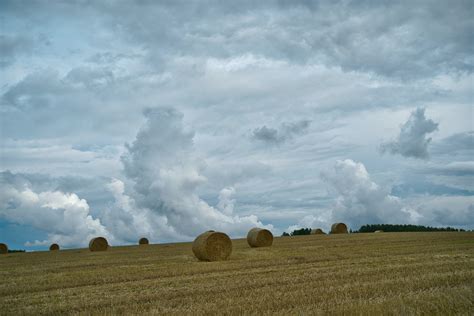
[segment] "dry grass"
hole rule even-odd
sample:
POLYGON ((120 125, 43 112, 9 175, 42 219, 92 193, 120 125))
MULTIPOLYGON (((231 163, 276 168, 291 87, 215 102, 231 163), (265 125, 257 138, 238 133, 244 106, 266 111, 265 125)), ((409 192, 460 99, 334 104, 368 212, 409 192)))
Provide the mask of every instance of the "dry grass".
POLYGON ((233 251, 229 260, 222 262, 199 262, 193 255, 190 243, 109 248, 107 252, 91 252, 87 249, 67 250, 59 252, 17 253, 0 256, 0 314, 58 314, 62 313, 81 314, 242 314, 275 315, 342 314, 377 315, 381 314, 470 315, 474 314, 474 233, 449 233, 404 233, 321 235, 275 238, 272 248, 249 248, 245 239, 233 240, 233 251))

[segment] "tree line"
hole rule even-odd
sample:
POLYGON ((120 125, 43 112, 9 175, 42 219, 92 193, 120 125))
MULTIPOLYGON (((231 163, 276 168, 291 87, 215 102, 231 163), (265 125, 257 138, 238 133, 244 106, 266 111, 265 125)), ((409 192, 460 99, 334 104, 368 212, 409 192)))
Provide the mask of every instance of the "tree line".
POLYGON ((361 226, 359 230, 354 232, 365 233, 374 232, 378 230, 381 230, 385 232, 436 232, 447 231, 462 232, 466 230, 462 229, 458 229, 450 227, 435 227, 419 225, 403 224, 369 224, 361 226))
MULTIPOLYGON (((359 230, 351 231, 349 232, 354 233, 372 233, 378 230, 386 232, 440 232, 444 231, 459 232, 464 232, 464 229, 458 229, 451 227, 435 227, 419 225, 403 224, 367 224, 360 227, 359 230)), ((311 228, 301 228, 302 229, 293 230, 291 233, 283 232, 282 236, 286 236, 311 235, 311 228)))
POLYGON ((282 236, 289 236, 306 235, 310 235, 311 231, 311 228, 302 228, 294 231, 290 233, 283 232, 282 236))

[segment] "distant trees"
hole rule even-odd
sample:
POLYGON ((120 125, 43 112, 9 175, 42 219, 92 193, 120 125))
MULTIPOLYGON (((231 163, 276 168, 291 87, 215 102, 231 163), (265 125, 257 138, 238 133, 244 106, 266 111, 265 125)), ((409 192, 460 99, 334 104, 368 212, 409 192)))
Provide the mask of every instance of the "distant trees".
POLYGON ((282 236, 289 236, 306 235, 310 235, 311 233, 311 228, 300 228, 302 229, 295 230, 289 234, 285 232, 283 232, 282 236))
POLYGON ((310 235, 311 233, 311 228, 302 228, 298 230, 294 230, 291 234, 292 236, 301 235, 310 235))
POLYGON ((374 232, 378 230, 381 230, 385 232, 433 232, 448 231, 461 232, 466 231, 462 229, 458 229, 450 227, 434 227, 418 225, 403 224, 369 224, 361 226, 359 230, 354 232, 365 233, 369 233, 374 232))
MULTIPOLYGON (((361 226, 359 230, 350 230, 350 233, 371 233, 380 230, 386 232, 440 232, 445 231, 460 232, 464 232, 464 229, 458 229, 450 227, 434 227, 418 225, 402 224, 368 224, 361 226)), ((311 235, 311 228, 303 228, 292 231, 291 233, 283 232, 282 236, 286 236, 311 235)))

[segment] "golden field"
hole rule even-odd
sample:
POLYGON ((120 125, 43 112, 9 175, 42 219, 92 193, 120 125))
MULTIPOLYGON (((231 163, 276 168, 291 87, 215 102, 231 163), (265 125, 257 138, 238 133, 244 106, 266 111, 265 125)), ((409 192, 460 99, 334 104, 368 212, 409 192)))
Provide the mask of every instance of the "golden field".
POLYGON ((179 314, 256 314, 260 315, 361 314, 381 314, 474 315, 474 233, 467 232, 424 233, 396 233, 304 236, 275 238, 273 246, 269 248, 249 248, 245 239, 233 240, 233 250, 230 260, 222 262, 198 262, 193 255, 190 243, 165 244, 141 246, 111 247, 107 252, 90 252, 87 248, 52 252, 15 253, 0 256, 0 314, 179 314))

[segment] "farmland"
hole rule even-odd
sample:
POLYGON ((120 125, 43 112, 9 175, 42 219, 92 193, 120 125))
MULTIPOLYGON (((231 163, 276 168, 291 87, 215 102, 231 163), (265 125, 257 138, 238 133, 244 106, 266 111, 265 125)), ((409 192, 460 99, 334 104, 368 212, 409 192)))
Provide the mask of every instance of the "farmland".
POLYGON ((210 314, 342 314, 474 314, 474 232, 439 232, 433 233, 397 233, 299 236, 275 238, 273 246, 268 248, 249 248, 245 239, 233 240, 233 251, 228 262, 198 262, 193 255, 190 243, 184 243, 113 247, 105 252, 90 252, 87 248, 51 252, 17 253, 0 256, 0 314, 55 314, 66 313, 89 314, 210 314))

